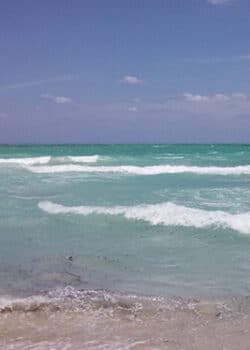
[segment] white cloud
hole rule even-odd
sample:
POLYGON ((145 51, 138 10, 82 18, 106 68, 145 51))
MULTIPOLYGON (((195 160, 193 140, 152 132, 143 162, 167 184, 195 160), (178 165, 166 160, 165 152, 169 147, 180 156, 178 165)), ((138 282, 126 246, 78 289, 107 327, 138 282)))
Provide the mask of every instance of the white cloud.
POLYGON ((228 56, 213 56, 201 58, 186 59, 182 60, 187 63, 207 64, 217 64, 230 63, 234 63, 249 62, 250 60, 250 54, 238 54, 240 55, 228 56))
POLYGON ((63 96, 54 96, 53 101, 58 104, 65 104, 72 103, 72 102, 71 98, 63 96))
POLYGON ((130 106, 129 108, 128 106, 128 111, 133 112, 137 112, 138 110, 139 109, 135 106, 130 106))
POLYGON ((216 94, 213 96, 212 95, 212 99, 216 100, 214 101, 219 101, 221 102, 230 100, 230 96, 225 95, 225 94, 218 93, 216 94))
POLYGON ((41 98, 46 99, 57 104, 70 104, 72 103, 72 99, 68 97, 64 96, 55 96, 47 94, 43 94, 45 95, 41 95, 41 98))
POLYGON ((49 79, 40 80, 32 81, 21 82, 19 83, 15 83, 8 85, 4 86, 0 86, 0 90, 19 89, 27 88, 36 86, 40 86, 42 85, 55 83, 63 81, 77 80, 77 76, 70 75, 66 75, 61 77, 56 77, 49 79))
POLYGON ((209 4, 215 5, 219 5, 226 4, 232 1, 230 0, 207 0, 209 4))
POLYGON ((122 83, 134 85, 142 84, 143 82, 144 81, 140 79, 135 76, 125 75, 127 76, 124 76, 121 80, 122 83))
POLYGON ((236 93, 228 94, 218 93, 211 95, 204 95, 188 93, 183 93, 183 97, 186 102, 225 102, 232 101, 241 100, 241 101, 249 99, 250 95, 240 92, 234 92, 236 93))
POLYGON ((208 96, 200 95, 196 95, 189 93, 184 93, 183 95, 185 100, 191 102, 205 102, 209 100, 209 97, 208 96))
POLYGON ((248 95, 246 93, 236 92, 237 93, 233 93, 232 96, 234 98, 242 100, 246 100, 248 99, 248 95))
POLYGON ((239 57, 241 60, 245 60, 249 61, 250 59, 250 54, 247 54, 243 55, 239 56, 239 57))
POLYGON ((7 118, 8 114, 4 112, 0 112, 0 119, 4 119, 7 118))

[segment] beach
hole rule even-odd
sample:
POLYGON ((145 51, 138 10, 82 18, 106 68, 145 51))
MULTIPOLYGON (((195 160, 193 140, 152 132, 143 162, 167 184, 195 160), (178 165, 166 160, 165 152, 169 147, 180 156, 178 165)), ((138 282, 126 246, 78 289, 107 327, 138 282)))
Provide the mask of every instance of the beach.
POLYGON ((250 327, 249 313, 250 309, 249 299, 233 300, 225 302, 218 302, 192 300, 153 298, 113 294, 102 291, 77 291, 69 288, 48 296, 39 296, 16 300, 5 300, 5 306, 1 305, 0 326, 0 334, 1 349, 156 349, 230 349, 249 349, 250 337, 249 331, 250 327))

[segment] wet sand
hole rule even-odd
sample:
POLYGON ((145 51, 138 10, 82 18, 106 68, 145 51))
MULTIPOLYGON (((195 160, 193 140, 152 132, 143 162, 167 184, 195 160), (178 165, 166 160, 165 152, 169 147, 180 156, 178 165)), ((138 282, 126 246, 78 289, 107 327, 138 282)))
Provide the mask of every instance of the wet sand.
POLYGON ((0 348, 5 350, 14 349, 56 349, 60 350, 73 349, 137 349, 202 350, 250 350, 250 298, 242 298, 223 301, 209 301, 187 300, 179 298, 168 299, 132 296, 116 294, 100 291, 67 291, 62 294, 44 295, 15 300, 2 299, 0 310, 0 348))

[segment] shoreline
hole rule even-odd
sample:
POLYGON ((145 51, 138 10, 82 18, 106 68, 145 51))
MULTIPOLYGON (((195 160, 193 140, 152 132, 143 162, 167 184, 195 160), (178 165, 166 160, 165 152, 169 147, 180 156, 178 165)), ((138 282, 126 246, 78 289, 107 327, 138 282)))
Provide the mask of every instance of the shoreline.
POLYGON ((183 349, 187 350, 204 349, 241 349, 247 350, 250 343, 250 297, 241 297, 215 301, 203 299, 188 299, 177 297, 170 298, 141 296, 122 293, 116 293, 100 290, 77 290, 71 287, 66 287, 24 298, 6 298, 0 297, 0 349, 73 349, 183 349))

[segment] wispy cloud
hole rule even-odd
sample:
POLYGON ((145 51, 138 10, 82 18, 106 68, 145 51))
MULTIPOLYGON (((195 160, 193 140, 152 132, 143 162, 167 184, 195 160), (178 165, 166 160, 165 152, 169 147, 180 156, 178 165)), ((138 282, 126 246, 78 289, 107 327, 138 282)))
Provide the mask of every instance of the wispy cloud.
MULTIPOLYGON (((231 93, 221 92, 216 92, 209 94, 188 92, 177 94, 168 95, 151 98, 146 97, 141 99, 121 100, 103 103, 77 104, 73 101, 71 106, 78 107, 70 109, 66 108, 63 110, 65 118, 74 118, 78 120, 84 117, 90 117, 101 121, 105 120, 117 122, 119 120, 123 121, 134 120, 142 120, 151 120, 151 125, 154 118, 165 118, 173 121, 177 118, 190 118, 190 123, 194 117, 197 120, 204 118, 208 120, 224 120, 226 122, 236 118, 242 118, 249 119, 250 103, 250 92, 235 91, 231 93)), ((42 96, 52 103, 68 103, 63 99, 57 99, 64 96, 54 96, 49 98, 42 96)))
POLYGON ((186 101, 193 102, 205 102, 209 100, 208 96, 202 95, 198 95, 200 94, 195 95, 190 93, 184 93, 183 96, 186 101))
POLYGON ((187 63, 209 64, 213 64, 234 63, 246 62, 250 62, 250 54, 243 54, 241 55, 227 56, 223 57, 218 56, 201 58, 187 59, 182 60, 187 63))
POLYGON ((207 0, 208 3, 212 5, 220 5, 227 4, 233 1, 231 0, 207 0))
POLYGON ((129 106, 128 109, 129 112, 134 112, 134 113, 138 111, 138 107, 136 106, 129 106))
POLYGON ((7 118, 8 114, 5 112, 0 112, 0 119, 3 119, 7 118))
POLYGON ((250 93, 246 92, 236 92, 238 91, 231 93, 216 92, 211 94, 195 94, 188 92, 176 95, 171 95, 155 99, 144 99, 135 104, 127 101, 127 102, 105 105, 101 106, 99 112, 107 111, 111 114, 118 115, 123 115, 134 112, 138 113, 138 117, 146 115, 148 116, 157 115, 164 115, 167 117, 173 117, 178 115, 197 116, 205 116, 213 118, 233 118, 242 115, 249 117, 250 103, 250 93))
POLYGON ((38 86, 55 83, 63 81, 67 81, 74 80, 78 79, 78 77, 74 75, 64 75, 64 76, 47 79, 38 80, 15 83, 3 86, 0 86, 0 91, 3 90, 20 89, 38 86))
POLYGON ((138 113, 138 115, 152 115, 152 113, 163 113, 167 115, 174 115, 179 113, 183 115, 193 113, 194 115, 205 114, 213 116, 235 116, 241 113, 249 115, 250 105, 250 93, 246 92, 237 92, 229 93, 217 92, 210 94, 196 94, 188 92, 176 95, 169 95, 164 97, 160 97, 156 99, 143 99, 136 102, 127 101, 116 103, 105 104, 101 106, 88 106, 88 110, 93 112, 100 113, 107 112, 115 114, 115 116, 119 115, 123 115, 127 113, 138 113))
POLYGON ((250 54, 245 54, 247 55, 242 55, 238 57, 242 59, 240 60, 249 60, 250 62, 250 54))
POLYGON ((197 103, 204 102, 223 102, 240 100, 241 101, 250 99, 250 95, 240 92, 234 92, 236 93, 228 94, 220 93, 216 93, 212 95, 204 95, 188 93, 184 93, 183 95, 183 99, 188 102, 199 102, 197 103))
POLYGON ((121 83, 134 85, 138 85, 143 83, 143 80, 142 80, 135 76, 125 75, 120 81, 121 83))
POLYGON ((233 97, 231 98, 236 98, 242 100, 246 100, 250 99, 250 95, 249 95, 245 93, 240 92, 236 92, 231 95, 233 97))
POLYGON ((44 99, 45 99, 57 104, 70 104, 72 103, 72 99, 70 97, 62 96, 57 96, 46 94, 41 95, 41 98, 44 99))

